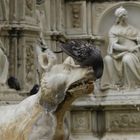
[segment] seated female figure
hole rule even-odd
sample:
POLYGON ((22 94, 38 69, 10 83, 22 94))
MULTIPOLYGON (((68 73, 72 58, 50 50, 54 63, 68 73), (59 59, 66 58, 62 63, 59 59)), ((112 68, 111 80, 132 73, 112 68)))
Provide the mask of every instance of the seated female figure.
POLYGON ((108 89, 129 88, 135 88, 140 87, 140 46, 139 42, 140 32, 135 28, 127 23, 127 11, 122 6, 115 11, 116 18, 117 17, 115 25, 113 25, 109 32, 109 39, 108 54, 104 59, 104 70, 103 75, 101 79, 101 89, 104 90, 108 89))

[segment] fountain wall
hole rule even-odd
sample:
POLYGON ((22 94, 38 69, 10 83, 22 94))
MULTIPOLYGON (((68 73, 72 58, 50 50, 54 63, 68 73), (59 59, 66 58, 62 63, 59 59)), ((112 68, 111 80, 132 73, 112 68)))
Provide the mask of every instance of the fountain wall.
MULTIPOLYGON (((0 91, 0 104, 3 105, 17 103, 25 98, 26 94, 33 85, 37 83, 37 57, 35 51, 35 45, 42 29, 44 38, 48 46, 54 51, 60 51, 59 45, 60 45, 58 38, 64 35, 69 39, 86 39, 93 40, 96 46, 100 48, 103 56, 106 55, 108 43, 108 32, 115 19, 114 18, 114 13, 116 8, 122 5, 129 11, 129 23, 140 30, 140 1, 138 0, 133 1, 127 0, 122 1, 120 0, 19 0, 0 0, 0 23, 3 27, 0 36, 3 43, 6 49, 6 53, 9 61, 9 76, 16 76, 20 82, 22 90, 18 91, 9 90, 5 91, 0 91)), ((140 89, 134 90, 121 90, 111 91, 108 93, 99 91, 98 87, 95 83, 95 91, 89 96, 81 98, 74 102, 68 116, 71 137, 76 140, 84 140, 88 139, 103 140, 140 140, 140 89)), ((67 57, 63 52, 58 54, 58 62, 60 63, 67 57)))

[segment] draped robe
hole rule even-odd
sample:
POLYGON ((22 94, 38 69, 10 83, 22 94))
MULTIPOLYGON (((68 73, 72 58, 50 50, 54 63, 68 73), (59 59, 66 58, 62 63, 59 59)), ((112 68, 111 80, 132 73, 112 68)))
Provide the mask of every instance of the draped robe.
POLYGON ((140 48, 139 41, 140 35, 138 30, 132 26, 130 25, 125 26, 117 25, 113 25, 109 32, 109 42, 108 51, 107 49, 108 54, 104 59, 104 70, 103 75, 101 79, 101 89, 104 90, 108 89, 129 88, 135 88, 140 87, 140 48), (121 51, 114 48, 117 47, 118 44, 123 47, 124 46, 130 49, 134 48, 135 47, 137 48, 136 51, 132 52, 125 50, 126 51, 123 50, 121 51))

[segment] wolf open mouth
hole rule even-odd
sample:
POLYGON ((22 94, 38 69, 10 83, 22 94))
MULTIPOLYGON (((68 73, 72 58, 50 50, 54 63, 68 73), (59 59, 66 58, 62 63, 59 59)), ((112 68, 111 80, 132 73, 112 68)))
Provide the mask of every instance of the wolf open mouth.
POLYGON ((82 79, 77 81, 71 84, 68 89, 67 92, 72 92, 78 90, 83 90, 86 89, 84 90, 88 89, 88 91, 90 87, 91 92, 92 92, 94 88, 93 81, 85 78, 82 79))

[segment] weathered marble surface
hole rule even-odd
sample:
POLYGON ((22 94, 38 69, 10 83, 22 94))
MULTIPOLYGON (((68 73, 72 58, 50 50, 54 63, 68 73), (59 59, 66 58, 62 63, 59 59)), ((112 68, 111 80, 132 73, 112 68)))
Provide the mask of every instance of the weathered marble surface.
POLYGON ((140 128, 140 99, 139 92, 140 94, 140 89, 135 89, 137 90, 132 90, 114 91, 110 90, 109 92, 104 93, 99 91, 89 96, 80 98, 75 101, 72 106, 71 117, 71 134, 74 139, 75 140, 84 140, 88 138, 89 140, 95 138, 93 139, 102 140, 131 140, 136 139, 136 140, 140 139, 140 132, 139 134, 140 128))
POLYGON ((121 6, 115 10, 115 15, 116 19, 114 23, 110 29, 108 35, 109 42, 107 51, 107 55, 104 58, 104 69, 103 74, 101 80, 101 89, 103 90, 112 89, 116 89, 116 91, 119 87, 121 89, 125 89, 140 88, 140 48, 139 39, 140 33, 139 29, 136 28, 128 23, 129 18, 129 12, 125 8, 121 6))
MULTIPOLYGON (((0 11, 0 23, 7 23, 2 31, 1 36, 3 42, 7 51, 8 57, 10 61, 10 67, 9 72, 20 80, 21 86, 22 84, 23 94, 31 86, 36 82, 36 70, 31 74, 35 63, 31 57, 36 57, 33 53, 35 44, 40 32, 39 25, 37 24, 37 20, 36 9, 46 18, 43 21, 43 25, 46 25, 43 28, 45 39, 48 45, 54 50, 60 50, 56 46, 60 43, 52 39, 52 36, 56 38, 60 35, 64 33, 67 38, 89 39, 99 41, 101 50, 105 57, 108 43, 106 36, 110 28, 114 21, 114 13, 116 8, 122 5, 128 9, 129 15, 129 23, 134 26, 140 29, 139 12, 140 14, 140 1, 138 0, 133 1, 127 0, 124 1, 120 0, 91 0, 85 1, 73 0, 75 1, 67 0, 66 1, 46 0, 40 0, 36 6, 35 0, 30 0, 28 3, 28 0, 1 0, 0 11), (26 88, 26 82, 30 86, 26 88), (31 63, 32 67, 28 67, 31 63)), ((136 132, 135 129, 131 130, 131 133, 124 130, 123 134, 119 132, 107 132, 105 136, 101 136, 106 132, 104 122, 109 120, 104 117, 107 113, 107 117, 116 116, 120 113, 129 116, 132 118, 139 114, 139 104, 140 106, 139 90, 130 92, 126 91, 122 92, 118 90, 119 91, 100 94, 95 92, 93 96, 80 99, 76 102, 73 105, 72 111, 69 119, 70 123, 70 129, 73 136, 76 140, 88 140, 92 139, 99 140, 103 139, 106 140, 140 140, 139 132, 136 132), (102 123, 98 126, 99 130, 97 128, 97 117, 100 123, 102 119, 102 123), (78 126, 74 123, 72 122, 78 122, 78 126), (127 114, 131 108, 131 113, 127 114), (83 119, 85 122, 80 123, 83 119)), ((4 104, 6 103, 10 104, 16 103, 23 100, 24 96, 19 97, 15 92, 10 91, 11 95, 5 95, 5 91, 1 96, 2 101, 0 103, 4 104), (13 99, 14 97, 14 101, 10 101, 13 99)), ((62 53, 63 54, 58 54, 58 62, 62 62, 66 56, 62 53)), ((107 129, 110 125, 107 122, 107 129)), ((139 122, 139 120, 135 119, 139 122)))
MULTIPOLYGON (((92 69, 86 68, 82 68, 75 64, 73 59, 69 57, 65 60, 63 64, 56 64, 57 57, 55 55, 49 48, 44 51, 45 54, 39 54, 39 63, 44 71, 41 78, 40 89, 37 94, 28 97, 18 104, 4 106, 0 106, 0 134, 1 140, 28 140, 26 139, 33 140, 40 140, 44 139, 51 140, 65 140, 69 138, 69 133, 65 137, 64 128, 64 124, 63 126, 65 112, 69 109, 72 102, 74 100, 78 97, 85 94, 93 92, 93 83, 90 88, 87 86, 91 84, 84 84, 82 90, 80 85, 75 87, 70 88, 72 84, 79 81, 84 82, 83 79, 88 80, 94 80, 94 73, 92 69)), ((4 96, 6 101, 6 95, 9 94, 8 97, 15 95, 10 92, 8 94, 8 90, 4 95, 4 90, 2 95, 4 96)), ((18 93, 15 98, 20 100, 18 93)), ((10 100, 15 100, 14 98, 10 100)))

